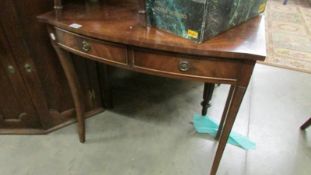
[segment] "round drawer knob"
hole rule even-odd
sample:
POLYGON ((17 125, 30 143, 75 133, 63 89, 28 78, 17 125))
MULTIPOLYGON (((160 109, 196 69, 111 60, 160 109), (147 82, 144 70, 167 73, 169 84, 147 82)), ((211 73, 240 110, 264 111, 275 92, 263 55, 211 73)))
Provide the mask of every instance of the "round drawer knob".
POLYGON ((179 70, 183 72, 185 72, 189 70, 190 68, 190 63, 187 61, 180 61, 179 66, 179 70))
POLYGON ((84 40, 83 42, 82 40, 82 51, 87 52, 89 52, 91 50, 91 46, 90 43, 84 40))

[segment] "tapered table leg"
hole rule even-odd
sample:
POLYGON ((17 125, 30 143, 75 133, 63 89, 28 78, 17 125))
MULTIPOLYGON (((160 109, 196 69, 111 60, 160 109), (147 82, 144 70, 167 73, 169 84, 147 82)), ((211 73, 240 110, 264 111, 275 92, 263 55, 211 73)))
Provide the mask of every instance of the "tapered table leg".
POLYGON ((203 97, 203 101, 201 102, 202 108, 202 116, 206 116, 208 108, 211 106, 210 102, 212 98, 213 93, 215 85, 210 83, 205 83, 204 86, 203 97))
POLYGON ((73 65, 70 59, 70 57, 69 53, 61 49, 56 43, 52 42, 52 44, 58 56, 63 69, 68 82, 69 86, 72 96, 75 108, 77 120, 78 122, 78 131, 80 142, 83 143, 85 142, 85 119, 84 117, 85 107, 83 103, 82 96, 82 92, 78 78, 73 65))
MULTIPOLYGON (((228 111, 229 106, 231 102, 231 100, 227 100, 225 105, 221 119, 218 130, 217 134, 215 138, 217 140, 218 140, 222 131, 224 124, 226 120, 226 118, 228 111)), ((232 99, 233 92, 234 90, 234 86, 231 86, 229 91, 228 98, 228 99, 232 99)))
POLYGON ((231 131, 238 112, 246 90, 246 88, 244 87, 237 86, 233 85, 235 86, 230 88, 232 88, 232 93, 231 97, 229 94, 227 101, 228 104, 229 102, 228 109, 226 119, 224 126, 219 139, 219 142, 211 170, 211 175, 216 175, 223 153, 225 149, 228 138, 231 131))
POLYGON ((311 125, 311 118, 309 118, 309 120, 304 123, 300 128, 302 130, 304 130, 311 125))

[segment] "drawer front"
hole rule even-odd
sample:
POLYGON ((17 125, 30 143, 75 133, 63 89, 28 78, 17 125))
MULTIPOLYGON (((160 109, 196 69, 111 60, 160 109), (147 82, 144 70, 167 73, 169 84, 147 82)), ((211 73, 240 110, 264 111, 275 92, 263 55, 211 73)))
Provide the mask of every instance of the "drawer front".
POLYGON ((241 62, 228 60, 208 58, 203 59, 199 57, 181 56, 174 54, 170 54, 163 52, 148 52, 141 50, 133 50, 133 67, 137 69, 142 69, 148 71, 153 71, 165 74, 171 74, 176 76, 187 77, 192 77, 204 79, 225 79, 232 80, 237 79, 240 71, 241 62))
POLYGON ((102 60, 108 62, 110 62, 120 64, 127 64, 127 50, 126 46, 120 45, 114 43, 104 42, 89 38, 60 29, 56 28, 55 30, 56 38, 57 42, 65 47, 74 51, 81 54, 87 55, 94 58, 99 61, 102 60))

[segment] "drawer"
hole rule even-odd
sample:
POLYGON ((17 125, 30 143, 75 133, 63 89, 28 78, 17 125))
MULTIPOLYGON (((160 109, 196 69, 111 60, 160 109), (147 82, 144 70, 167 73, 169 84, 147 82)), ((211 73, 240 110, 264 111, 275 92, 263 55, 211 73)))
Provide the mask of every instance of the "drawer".
POLYGON ((241 61, 231 60, 227 60, 220 58, 204 58, 193 56, 187 56, 170 53, 163 52, 159 51, 149 52, 142 50, 133 50, 133 67, 137 69, 148 71, 152 71, 157 72, 161 74, 170 74, 174 76, 194 78, 207 79, 226 79, 230 81, 237 79, 240 72, 241 65, 241 61))
POLYGON ((57 42, 61 45, 67 49, 74 51, 74 52, 83 56, 88 56, 97 60, 97 61, 101 61, 114 63, 121 64, 127 64, 127 50, 126 46, 121 45, 113 43, 105 42, 75 34, 58 28, 55 28, 55 33, 57 42))

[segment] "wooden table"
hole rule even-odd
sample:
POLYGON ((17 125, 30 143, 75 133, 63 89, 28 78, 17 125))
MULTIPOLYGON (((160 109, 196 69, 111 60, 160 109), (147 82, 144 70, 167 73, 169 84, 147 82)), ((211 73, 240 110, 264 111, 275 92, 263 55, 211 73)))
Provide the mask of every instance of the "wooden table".
POLYGON ((84 106, 81 97, 80 85, 75 71, 70 59, 69 53, 76 54, 85 58, 97 61, 106 64, 130 70, 148 74, 174 78, 201 81, 207 83, 215 83, 230 84, 231 86, 223 114, 218 134, 219 138, 219 143, 211 170, 210 174, 216 174, 220 161, 244 95, 248 85, 255 65, 257 60, 264 60, 266 55, 265 38, 265 24, 263 16, 257 17, 200 45, 192 42, 158 30, 153 28, 148 28, 141 25, 140 18, 137 12, 137 6, 129 4, 109 3, 86 6, 77 4, 65 6, 63 10, 58 10, 49 12, 38 17, 40 21, 46 23, 51 41, 58 55, 68 81, 74 101, 78 123, 80 141, 85 142, 84 106))

